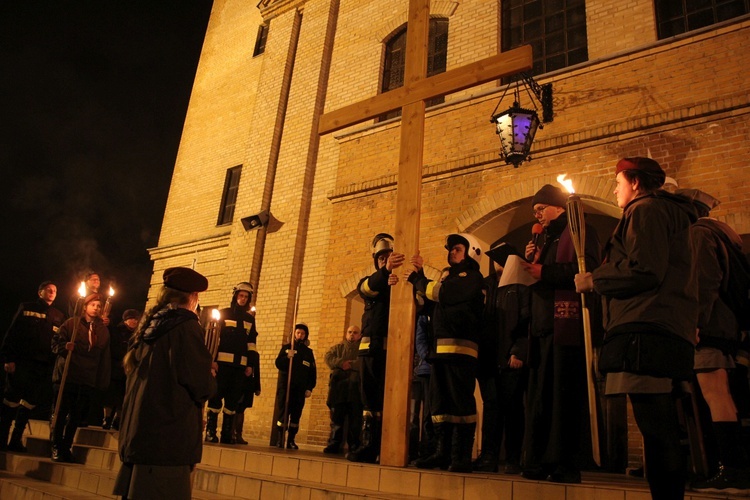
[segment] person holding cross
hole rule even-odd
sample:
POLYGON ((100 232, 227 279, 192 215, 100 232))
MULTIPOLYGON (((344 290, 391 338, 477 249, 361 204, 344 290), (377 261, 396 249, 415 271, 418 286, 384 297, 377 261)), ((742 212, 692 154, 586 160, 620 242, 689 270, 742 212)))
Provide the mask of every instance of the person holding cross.
POLYGON ((432 367, 429 384, 429 399, 434 431, 437 438, 436 450, 432 455, 417 459, 414 463, 419 469, 446 468, 452 472, 472 472, 471 458, 477 417, 474 393, 479 343, 482 332, 482 318, 484 306, 484 279, 480 271, 480 262, 483 252, 482 245, 476 237, 465 232, 447 235, 446 244, 449 266, 443 272, 439 281, 428 280, 423 271, 423 259, 418 253, 411 258, 410 262, 415 268, 405 273, 405 278, 413 285, 415 293, 434 304, 434 312, 432 320, 435 349, 431 356, 432 367))
POLYGON ((363 421, 360 439, 361 447, 347 453, 346 457, 349 461, 358 462, 376 463, 380 454, 382 415, 384 401, 386 356, 391 288, 396 281, 392 271, 403 264, 405 255, 393 252, 394 237, 386 233, 378 233, 372 241, 372 256, 376 271, 372 274, 361 279, 358 285, 358 291, 365 304, 361 327, 362 336, 359 347, 360 390, 363 409, 363 421))

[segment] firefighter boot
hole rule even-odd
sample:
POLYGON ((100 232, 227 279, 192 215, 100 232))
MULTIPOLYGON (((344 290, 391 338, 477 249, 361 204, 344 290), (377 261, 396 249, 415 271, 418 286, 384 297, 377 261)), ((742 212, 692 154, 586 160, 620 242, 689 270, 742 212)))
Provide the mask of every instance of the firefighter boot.
POLYGON ((234 444, 246 445, 249 443, 243 439, 244 413, 244 411, 238 411, 235 415, 234 421, 233 440, 234 444))
POLYGON ((460 472, 465 473, 472 472, 472 462, 471 458, 474 441, 474 437, 476 425, 474 422, 469 424, 456 424, 454 427, 454 439, 451 456, 451 463, 448 469, 451 472, 460 472))
POLYGON ((26 452, 27 450, 22 441, 23 434, 29 419, 29 409, 23 406, 20 406, 15 420, 15 425, 10 438, 10 442, 8 445, 8 450, 16 452, 26 452))
POLYGON ((8 450, 8 439, 12 423, 17 410, 5 404, 0 404, 0 450, 8 450))
POLYGON ((435 452, 430 456, 418 459, 413 463, 417 468, 428 469, 433 469, 438 467, 444 470, 447 469, 451 462, 451 452, 452 444, 453 424, 443 422, 434 424, 434 429, 437 440, 435 452))
POLYGON ((324 449, 323 452, 327 454, 335 454, 339 452, 343 437, 343 427, 332 422, 330 426, 331 428, 331 432, 329 440, 327 445, 324 449))
POLYGON ((381 422, 370 415, 366 415, 363 420, 361 446, 352 452, 348 453, 346 458, 350 461, 354 462, 371 463, 377 463, 380 450, 380 430, 381 422))
POLYGON ((235 415, 233 414, 223 413, 222 419, 222 423, 220 439, 220 444, 233 444, 233 439, 234 421, 235 415))
POLYGON ((206 432, 205 441, 211 443, 217 443, 218 441, 217 435, 218 413, 214 411, 209 408, 207 412, 206 419, 207 420, 206 427, 206 432))
POLYGON ((295 450, 299 449, 298 445, 295 442, 295 437, 299 429, 297 425, 291 424, 288 430, 288 433, 286 447, 287 449, 291 449, 295 450))

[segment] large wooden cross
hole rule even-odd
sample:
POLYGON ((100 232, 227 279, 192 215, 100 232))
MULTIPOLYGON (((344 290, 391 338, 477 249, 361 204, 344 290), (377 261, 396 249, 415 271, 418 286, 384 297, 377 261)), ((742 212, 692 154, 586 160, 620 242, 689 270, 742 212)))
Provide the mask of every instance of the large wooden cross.
MULTIPOLYGON (((395 230, 396 250, 405 254, 409 258, 419 249, 419 238, 425 111, 425 101, 520 72, 532 69, 531 46, 525 46, 426 78, 428 51, 429 19, 429 0, 410 0, 409 5, 404 83, 401 87, 320 116, 319 134, 326 134, 373 118, 398 108, 402 108, 395 230)), ((392 466, 405 466, 408 462, 409 410, 415 327, 415 308, 411 284, 402 280, 393 290, 391 296, 386 375, 386 389, 383 414, 380 464, 392 466)))

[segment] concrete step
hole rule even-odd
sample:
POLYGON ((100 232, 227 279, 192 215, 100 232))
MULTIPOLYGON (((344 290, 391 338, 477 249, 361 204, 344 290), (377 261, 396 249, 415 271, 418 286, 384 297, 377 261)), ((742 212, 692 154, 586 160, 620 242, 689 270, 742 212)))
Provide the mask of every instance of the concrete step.
POLYGON ((47 482, 42 480, 21 476, 3 471, 0 471, 0 498, 5 499, 63 500, 88 500, 106 498, 113 498, 85 492, 72 488, 47 482))

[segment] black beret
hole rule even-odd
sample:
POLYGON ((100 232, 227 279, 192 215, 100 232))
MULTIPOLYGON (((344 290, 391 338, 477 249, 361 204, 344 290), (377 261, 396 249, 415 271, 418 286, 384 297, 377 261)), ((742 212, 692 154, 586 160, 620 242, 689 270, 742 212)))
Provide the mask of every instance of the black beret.
POLYGON ((309 330, 308 326, 304 323, 297 323, 295 326, 295 330, 300 329, 304 331, 306 335, 305 334, 305 338, 306 340, 309 335, 309 330))
POLYGON ((532 207, 537 204, 541 204, 559 207, 566 207, 568 196, 558 187, 548 184, 539 189, 532 199, 532 207))
POLYGON ((208 287, 208 282, 207 278, 192 269, 184 267, 173 267, 165 270, 163 274, 164 286, 181 291, 189 293, 196 292, 204 292, 208 287))

